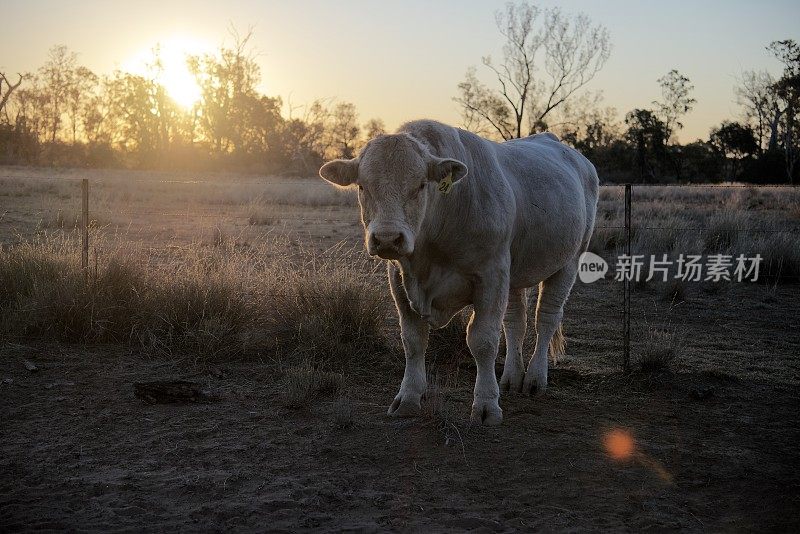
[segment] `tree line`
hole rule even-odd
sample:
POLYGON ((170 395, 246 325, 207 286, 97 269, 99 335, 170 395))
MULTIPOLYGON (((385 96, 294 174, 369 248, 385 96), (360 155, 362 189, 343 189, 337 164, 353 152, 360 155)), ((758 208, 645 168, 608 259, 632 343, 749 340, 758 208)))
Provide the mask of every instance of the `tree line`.
POLYGON ((454 100, 461 106, 463 122, 468 129, 499 139, 507 140, 549 130, 580 150, 597 166, 601 179, 608 181, 661 182, 738 180, 756 182, 797 182, 800 153, 798 145, 800 102, 800 47, 792 40, 774 41, 766 47, 784 66, 779 79, 764 71, 744 72, 735 88, 740 112, 736 119, 723 122, 710 130, 708 138, 681 145, 676 140, 676 135, 683 127, 682 120, 695 106, 694 87, 688 77, 674 69, 655 81, 661 89, 661 98, 648 107, 629 110, 620 123, 616 109, 602 106, 602 93, 589 91, 586 87, 603 67, 610 55, 611 47, 609 34, 602 25, 594 24, 584 15, 568 15, 557 9, 545 9, 524 2, 508 5, 496 14, 497 27, 504 40, 501 58, 483 57, 482 64, 493 83, 487 84, 479 79, 476 68, 469 68, 454 100))
MULTIPOLYGON (((464 128, 498 140, 509 140, 550 129, 596 164, 602 180, 643 182, 706 181, 796 182, 800 157, 800 46, 792 40, 773 41, 766 48, 784 65, 778 78, 763 70, 743 73, 735 89, 740 116, 711 128, 708 138, 681 145, 675 139, 684 118, 696 106, 691 79, 675 69, 656 80, 662 95, 647 108, 631 109, 619 120, 617 110, 603 105, 602 92, 587 88, 612 54, 609 32, 583 15, 566 14, 559 9, 541 9, 524 2, 509 5, 497 14, 495 22, 504 42, 501 58, 483 57, 481 63, 491 83, 483 82, 476 67, 469 68, 453 100, 460 106, 464 128)), ((63 45, 51 48, 47 61, 36 71, 15 76, 0 72, 0 162, 14 164, 182 169, 225 169, 312 175, 325 159, 354 156, 367 140, 385 131, 384 123, 377 118, 361 123, 354 104, 327 99, 284 110, 282 98, 263 95, 257 90, 262 75, 249 43, 251 35, 235 36, 233 44, 208 54, 187 57, 187 64, 201 93, 198 102, 188 109, 177 104, 158 81, 163 69, 157 48, 145 75, 118 71, 102 76, 79 64, 78 56, 63 45)))
POLYGON ((375 118, 361 124, 353 103, 322 99, 305 106, 291 108, 288 117, 282 114, 282 98, 266 96, 258 91, 261 72, 250 47, 249 34, 214 53, 187 57, 186 61, 200 91, 198 102, 189 108, 178 105, 159 81, 163 68, 157 47, 144 75, 118 70, 104 77, 79 64, 77 54, 64 46, 53 46, 45 63, 36 72, 20 74, 15 79, 0 72, 0 162, 13 164, 180 169, 229 169, 275 173, 314 174, 325 158, 352 157, 365 139, 385 132, 384 122, 375 118))

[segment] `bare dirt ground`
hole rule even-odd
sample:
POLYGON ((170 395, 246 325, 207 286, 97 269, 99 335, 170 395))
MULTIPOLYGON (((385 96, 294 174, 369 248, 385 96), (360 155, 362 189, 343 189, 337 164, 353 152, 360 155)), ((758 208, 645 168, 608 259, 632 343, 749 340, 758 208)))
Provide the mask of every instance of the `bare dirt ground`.
MULTIPOLYGON (((474 366, 468 358, 432 352, 429 357, 432 387, 419 419, 395 420, 384 416, 402 378, 402 356, 395 346, 374 364, 343 369, 345 387, 336 394, 317 396, 308 408, 287 408, 287 367, 280 362, 229 359, 204 362, 178 354, 168 357, 117 345, 56 344, 43 339, 0 341, 0 530, 9 531, 46 530, 57 531, 579 531, 797 531, 800 526, 800 478, 797 446, 800 432, 800 286, 796 282, 768 284, 686 285, 679 300, 657 283, 636 285, 633 297, 633 355, 644 352, 653 328, 674 332, 668 341, 675 352, 667 371, 621 374, 621 290, 617 282, 577 283, 566 309, 567 356, 551 367, 551 385, 544 397, 503 397, 504 425, 487 429, 468 424, 474 366), (134 382, 179 378, 199 382, 215 396, 211 403, 151 406, 134 397, 134 382), (39 370, 28 371, 22 360, 34 361, 39 370)), ((241 247, 275 233, 320 251, 339 243, 358 247, 360 236, 355 205, 313 182, 276 182, 215 176, 192 186, 193 176, 92 171, 96 228, 135 248, 212 247, 229 240, 241 247)), ((5 247, 47 233, 69 233, 79 198, 75 181, 82 171, 0 169, 0 239, 5 247)), ((780 211, 769 197, 750 192, 743 199, 686 198, 708 214, 750 203, 755 227, 768 218, 800 224, 800 204, 790 200, 780 211)), ((613 199, 606 199, 608 223, 620 212, 613 199)), ((676 225, 688 226, 676 200, 676 225)), ((668 209, 654 200, 648 210, 668 209)), ((633 212, 648 221, 648 211, 633 212)))
POLYGON ((644 377, 616 374, 583 374, 567 368, 554 370, 551 389, 543 398, 504 397, 505 421, 500 428, 481 428, 466 424, 472 392, 467 378, 443 392, 451 416, 428 415, 415 420, 391 420, 383 414, 401 373, 374 375, 348 394, 353 423, 342 424, 342 399, 319 399, 308 412, 280 407, 281 387, 275 370, 266 365, 230 363, 208 372, 171 361, 150 361, 106 347, 44 347, 7 349, 0 365, 2 400, 0 518, 5 530, 121 530, 378 531, 382 530, 573 531, 601 530, 794 531, 800 523, 800 476, 796 471, 799 397, 795 386, 757 379, 742 380, 720 373, 692 372, 644 377), (182 406, 148 405, 133 397, 132 382, 167 376, 200 380, 221 398, 214 403, 182 406), (610 457, 603 443, 606 434, 616 429, 631 433, 634 453, 620 461, 610 457), (21 353, 41 366, 40 372, 29 373, 18 361, 21 353), (713 388, 710 399, 695 399, 706 388, 713 388))

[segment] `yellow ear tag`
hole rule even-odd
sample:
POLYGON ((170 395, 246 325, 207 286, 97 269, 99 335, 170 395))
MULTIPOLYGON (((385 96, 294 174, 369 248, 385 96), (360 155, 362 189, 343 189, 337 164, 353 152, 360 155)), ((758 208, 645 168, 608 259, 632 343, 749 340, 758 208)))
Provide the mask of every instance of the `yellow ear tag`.
POLYGON ((449 194, 452 188, 453 184, 452 177, 452 173, 448 173, 448 175, 441 180, 438 185, 438 191, 443 194, 449 194))

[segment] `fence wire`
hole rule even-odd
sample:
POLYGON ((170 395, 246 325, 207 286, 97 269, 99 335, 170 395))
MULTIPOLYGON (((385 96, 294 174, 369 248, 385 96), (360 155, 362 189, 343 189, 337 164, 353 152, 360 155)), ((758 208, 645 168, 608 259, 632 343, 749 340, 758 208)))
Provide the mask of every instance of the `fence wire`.
MULTIPOLYGON (((352 204, 306 205, 283 202, 271 204, 265 193, 255 196, 270 206, 283 206, 287 208, 300 208, 325 210, 327 217, 312 217, 275 214, 273 226, 291 222, 322 224, 339 223, 358 224, 359 220, 350 210, 358 206, 354 198, 352 204)), ((227 180, 223 178, 216 180, 157 180, 125 177, 112 179, 98 179, 91 182, 106 185, 131 182, 135 183, 189 185, 207 184, 222 187, 239 184, 252 186, 281 185, 303 186, 307 183, 306 179, 294 178, 239 180, 227 180)), ((680 189, 685 188, 739 190, 784 189, 795 190, 800 186, 795 184, 631 184, 634 189, 680 189)), ((193 211, 192 205, 180 211, 149 211, 145 214, 149 216, 176 217, 199 216, 203 218, 226 213, 228 205, 247 206, 247 202, 221 203, 211 203, 214 208, 212 212, 201 210, 193 211)), ((631 232, 645 231, 678 233, 683 232, 709 233, 715 229, 701 226, 671 227, 644 225, 637 225, 632 221, 630 228, 631 232)), ((735 231, 740 234, 800 234, 800 229, 739 228, 735 231)), ((770 280, 785 280, 798 281, 798 276, 759 274, 759 279, 770 280)), ((98 215, 114 215, 120 212, 107 208, 93 211, 90 203, 89 210, 89 220, 98 215)), ((324 295, 293 295, 297 298, 310 299, 342 300, 342 297, 331 297, 324 295)), ((595 229, 625 231, 626 227, 622 225, 602 225, 595 225, 595 229)), ((53 216, 53 211, 42 207, 35 212, 43 219, 48 215, 53 216)), ((603 184, 600 189, 624 188, 626 184, 603 184)), ((285 298, 291 296, 287 293, 262 294, 276 298, 285 298)), ((71 217, 68 222, 65 218, 64 230, 74 228, 71 217)), ((72 208, 57 209, 57 212, 72 213, 72 208)), ((622 197, 603 201, 606 202, 623 202, 622 197)), ((637 203, 634 196, 632 204, 634 209, 637 203)), ((78 179, 66 179, 77 184, 78 179)), ((651 199, 641 199, 640 202, 649 202, 651 199)), ((101 228, 109 224, 97 224, 101 228)))
MULTIPOLYGON (((133 216, 166 218, 166 229, 177 218, 200 217, 201 220, 226 214, 232 210, 282 207, 286 211, 301 209, 318 211, 319 215, 314 217, 289 213, 265 213, 264 217, 271 221, 265 225, 249 223, 247 227, 268 226, 279 228, 293 222, 309 224, 335 224, 358 225, 356 197, 338 197, 341 202, 326 204, 324 200, 305 198, 306 202, 292 203, 285 198, 270 203, 269 191, 257 191, 253 189, 268 186, 291 186, 301 188, 309 183, 303 179, 203 180, 157 180, 138 178, 114 178, 91 181, 107 188, 130 182, 144 184, 165 184, 177 186, 211 185, 217 188, 239 185, 248 186, 239 197, 235 195, 219 199, 198 197, 192 203, 190 195, 181 193, 180 201, 186 200, 186 207, 177 212, 156 207, 151 211, 147 209, 147 202, 161 194, 161 190, 141 192, 145 202, 143 209, 131 208, 137 196, 137 190, 127 190, 118 195, 100 196, 100 202, 122 202, 123 211, 105 206, 93 211, 90 203, 87 218, 71 217, 81 212, 79 195, 58 196, 52 200, 54 205, 67 201, 77 203, 69 208, 56 210, 66 214, 58 220, 49 222, 51 228, 61 223, 64 230, 79 229, 94 216, 99 222, 95 226, 102 229, 115 223, 102 224, 103 217, 129 213, 133 216)), ((781 190, 794 192, 800 186, 792 184, 631 184, 631 189, 668 192, 675 189, 747 190, 757 192, 764 190, 781 190)), ((359 305, 365 301, 363 297, 325 294, 325 289, 312 286, 310 290, 299 291, 256 291, 257 295, 272 299, 287 299, 301 302, 316 301, 331 304, 351 303, 359 305)), ((695 224, 671 227, 648 223, 637 225, 635 217, 630 217, 630 225, 608 224, 595 225, 595 230, 612 230, 622 232, 651 232, 708 234, 718 229, 695 224)), ((800 235, 800 228, 768 228, 756 226, 736 228, 735 233, 745 235, 800 235)), ((359 273, 364 278, 355 278, 351 290, 356 293, 371 280, 378 280, 383 261, 375 260, 375 267, 359 273)), ((758 281, 769 283, 785 282, 800 283, 800 275, 759 273, 758 281)), ((621 311, 609 314, 613 321, 630 322, 630 299, 621 311)), ((637 199, 634 195, 629 205, 635 214, 637 204, 644 205, 665 200, 651 196, 637 199)), ((624 194, 601 200, 606 207, 624 208, 624 194)), ((767 317, 756 316, 748 318, 748 323, 755 327, 769 327, 771 323, 767 317)), ((622 336, 626 349, 625 368, 630 369, 629 353, 630 329, 629 324, 622 336)), ((48 209, 44 205, 34 212, 43 220, 53 218, 54 209, 48 209)), ((689 196, 675 201, 683 205, 709 205, 708 202, 696 200, 689 196)), ((724 320, 710 318, 710 328, 730 329, 724 320)), ((623 189, 627 184, 604 184, 600 190, 623 189)), ((611 278, 604 281, 612 292, 621 285, 611 278)), ((640 311, 658 306, 654 302, 647 306, 640 302, 635 305, 640 311)), ((627 295, 637 293, 635 284, 629 284, 627 295)), ((88 260, 83 259, 84 273, 89 273, 88 260)), ((22 209, 12 210, 14 216, 22 216, 22 209)), ((0 210, 0 222, 9 210, 0 210)), ((303 270, 311 265, 299 264, 297 270, 303 270)), ((53 194, 49 189, 33 193, 53 194)), ((644 310, 643 315, 646 324, 648 314, 644 310)), ((95 247, 95 270, 98 251, 95 247)), ((383 297, 389 301, 388 291, 383 297)), ((151 250, 162 250, 156 246, 151 250)), ((146 227, 153 230, 152 224, 146 227)), ((668 280, 681 280, 676 277, 668 280)))

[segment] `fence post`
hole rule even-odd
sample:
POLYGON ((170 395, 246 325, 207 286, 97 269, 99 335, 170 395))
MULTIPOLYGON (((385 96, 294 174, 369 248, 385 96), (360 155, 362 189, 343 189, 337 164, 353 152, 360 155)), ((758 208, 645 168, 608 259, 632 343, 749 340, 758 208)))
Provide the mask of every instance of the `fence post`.
MULTIPOLYGON (((624 276, 624 307, 623 330, 623 369, 626 373, 630 371, 630 276, 624 276)), ((628 257, 630 262, 631 250, 631 206, 632 186, 628 182, 625 186, 625 214, 624 218, 625 230, 625 253, 628 257)))
POLYGON ((84 178, 82 181, 82 252, 81 263, 85 280, 88 280, 89 267, 88 263, 89 241, 88 233, 89 219, 89 188, 88 179, 84 178))

